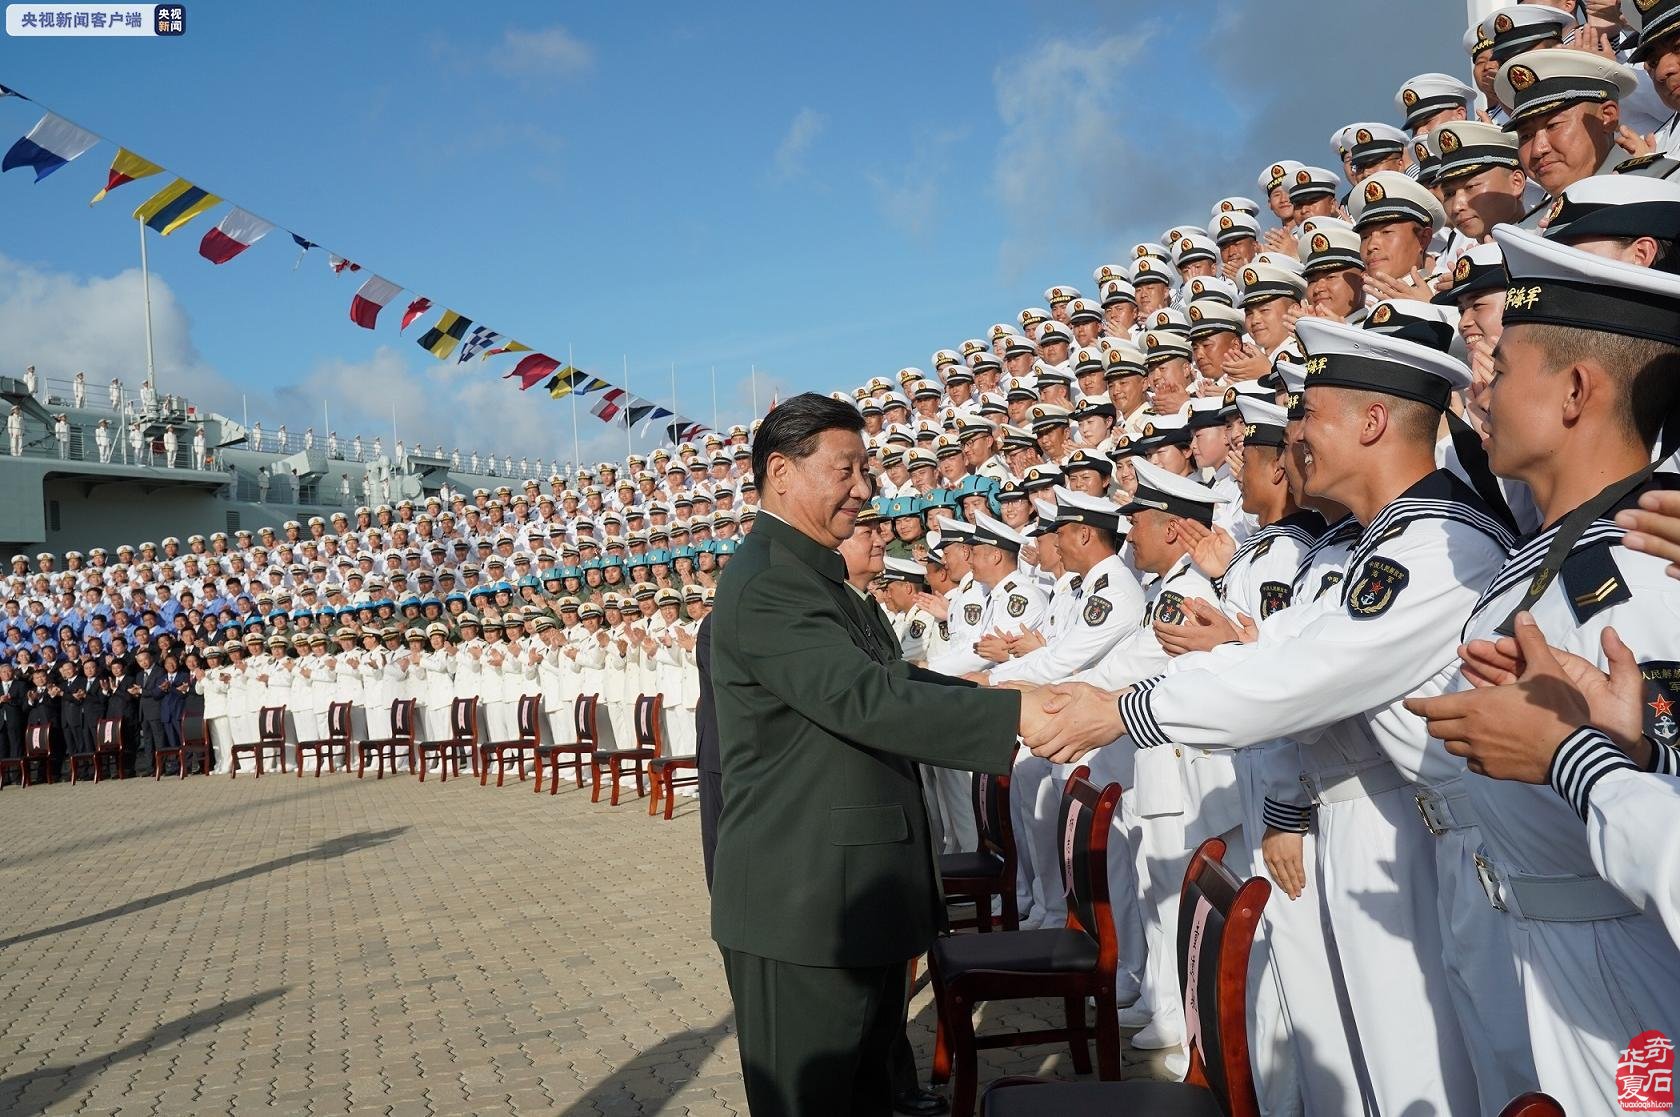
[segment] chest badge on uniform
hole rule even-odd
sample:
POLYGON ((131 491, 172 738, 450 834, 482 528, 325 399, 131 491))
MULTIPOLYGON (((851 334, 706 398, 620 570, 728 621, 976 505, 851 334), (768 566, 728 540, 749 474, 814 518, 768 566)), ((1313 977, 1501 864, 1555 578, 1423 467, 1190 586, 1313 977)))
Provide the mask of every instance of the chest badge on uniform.
POLYGON ((1006 607, 1009 616, 1018 618, 1024 615, 1029 602, 1025 596, 1017 594, 1012 594, 1007 598, 1006 607))
POLYGON ((1102 597, 1092 596, 1087 600, 1082 615, 1085 622, 1090 626, 1096 627, 1104 623, 1112 611, 1112 603, 1102 597))
POLYGON ((1176 591, 1164 591, 1159 595, 1154 613, 1154 620, 1164 624, 1175 625, 1181 624, 1185 621, 1184 597, 1176 591))
POLYGON ((1343 578, 1343 573, 1339 571, 1329 571, 1323 577, 1316 597, 1321 597, 1327 592, 1339 584, 1343 578))
POLYGON ((1385 614, 1410 579, 1409 571, 1397 563, 1383 558, 1372 558, 1366 563, 1358 577, 1349 587, 1347 599, 1349 611, 1355 616, 1374 617, 1385 614))
POLYGON ((964 620, 967 625, 974 626, 980 623, 982 615, 982 606, 978 604, 969 604, 964 606, 964 620))
POLYGON ((1276 581, 1267 581, 1260 586, 1260 619, 1264 619, 1291 604, 1291 590, 1289 585, 1276 581))
POLYGON ((908 630, 909 634, 912 639, 918 639, 922 637, 925 631, 925 624, 920 620, 915 620, 910 623, 908 630))
POLYGON ((1680 664, 1672 661, 1654 661, 1639 665, 1645 681, 1643 714, 1644 732, 1655 740, 1665 745, 1674 745, 1680 734, 1680 726, 1674 715, 1674 708, 1680 701, 1680 664))

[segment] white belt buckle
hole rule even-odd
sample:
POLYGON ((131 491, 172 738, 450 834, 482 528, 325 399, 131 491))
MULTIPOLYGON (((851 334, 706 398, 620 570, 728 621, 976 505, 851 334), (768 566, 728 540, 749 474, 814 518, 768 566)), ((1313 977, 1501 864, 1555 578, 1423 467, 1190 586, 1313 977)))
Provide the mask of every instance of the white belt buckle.
POLYGON ((1482 888, 1491 905, 1500 912, 1511 913, 1512 909, 1508 905, 1505 898, 1502 879, 1490 859, 1480 852, 1474 856, 1477 875, 1482 888))
POLYGON ((1447 826, 1437 820, 1434 797, 1432 792, 1427 790, 1420 790, 1414 793, 1415 803, 1429 833, 1434 837, 1439 838, 1446 832, 1447 826))

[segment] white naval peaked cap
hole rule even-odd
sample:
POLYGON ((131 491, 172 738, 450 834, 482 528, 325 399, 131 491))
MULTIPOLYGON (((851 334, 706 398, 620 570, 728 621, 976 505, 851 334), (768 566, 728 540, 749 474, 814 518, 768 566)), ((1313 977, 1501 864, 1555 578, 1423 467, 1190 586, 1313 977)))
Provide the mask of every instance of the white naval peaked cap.
POLYGON ((1052 317, 1048 309, 1041 307, 1025 307, 1018 313, 1017 318, 1023 329, 1036 324, 1051 321, 1052 317))
POLYGON ((974 526, 963 520, 947 516, 939 516, 938 521, 939 531, 944 542, 972 543, 976 530, 974 526))
POLYGON ((1653 52, 1653 46, 1675 28, 1680 20, 1680 3, 1668 0, 1622 0, 1621 9, 1624 21, 1637 35, 1637 43, 1628 61, 1635 64, 1647 61, 1653 52))
POLYGON ((1472 380, 1467 366, 1442 351, 1410 340, 1322 319, 1303 318, 1297 324, 1296 334, 1306 354, 1304 390, 1322 386, 1382 393, 1426 404, 1445 411, 1452 391, 1466 389, 1472 380))
POLYGON ((921 581, 926 579, 926 567, 920 563, 905 559, 888 556, 884 558, 884 575, 890 579, 906 581, 921 581))
POLYGON ((1326 168, 1302 165, 1296 169, 1287 185, 1289 196, 1292 202, 1303 202, 1320 195, 1335 195, 1341 190, 1341 180, 1339 174, 1326 168))
POLYGON ((1210 217, 1215 219, 1222 214, 1235 213, 1245 213, 1252 217, 1257 217, 1260 211, 1259 203, 1249 198, 1241 196, 1230 196, 1222 199, 1214 204, 1210 213, 1210 217))
POLYGON ((1680 345, 1680 275, 1601 257, 1513 226, 1498 225, 1493 234, 1503 252, 1509 279, 1504 320, 1507 328, 1524 324, 1552 324, 1680 345))
POLYGON ((1189 299, 1193 301, 1201 299, 1220 301, 1233 306, 1239 293, 1236 284, 1222 276, 1196 276, 1187 281, 1186 286, 1189 299))
POLYGON ((1176 267, 1158 258, 1151 256, 1145 256, 1136 260, 1132 266, 1130 282, 1134 289, 1146 283, 1155 282, 1162 283, 1175 290, 1182 284, 1182 277, 1176 267))
POLYGON ((1151 257, 1164 262, 1170 262, 1171 256, 1165 245, 1157 242, 1140 242, 1132 246, 1131 255, 1134 261, 1147 257, 1151 257))
POLYGON ((1366 177, 1355 190, 1349 202, 1355 229, 1361 231, 1377 225, 1405 220, 1439 230, 1446 222, 1445 211, 1433 193, 1403 172, 1383 171, 1366 177))
POLYGON ((1360 122, 1348 126, 1344 135, 1349 157, 1355 167, 1405 152, 1410 138, 1403 131, 1383 122, 1360 122))
POLYGON ((1638 83, 1637 71, 1613 60, 1578 50, 1538 50, 1525 53, 1509 60, 1501 68, 1495 82, 1495 94, 1510 114, 1503 125, 1505 131, 1516 132, 1520 124, 1530 119, 1546 115, 1569 104, 1618 102, 1633 93, 1638 83))
POLYGON ((1130 273, 1129 265, 1119 264, 1104 264, 1094 269, 1093 278, 1098 285, 1099 291, 1109 282, 1117 280, 1126 280, 1130 273))
POLYGON ((1215 241, 1199 230, 1188 233, 1176 241, 1173 250, 1175 263, 1181 267, 1185 264, 1199 260, 1218 262, 1218 247, 1215 241))
POLYGON ((1253 215, 1242 210, 1216 214, 1208 227, 1208 234, 1221 246, 1231 241, 1249 237, 1257 238, 1259 231, 1258 221, 1253 215))
POLYGON ((1545 236, 1549 239, 1567 242, 1585 237, 1651 237, 1668 240, 1680 240, 1680 181, 1623 174, 1590 176, 1566 187, 1547 213, 1545 236))
POLYGON ((1469 107, 1474 101, 1477 91, 1453 75, 1431 72, 1415 76, 1406 81, 1395 94, 1395 105, 1404 116, 1403 127, 1413 132, 1421 122, 1442 111, 1455 107, 1469 107))
POLYGON ((1219 298, 1207 297, 1191 301, 1188 312, 1190 321, 1189 336, 1192 341, 1199 341, 1216 333, 1225 332, 1243 334, 1247 322, 1243 312, 1219 298))
POLYGON ((1287 187, 1292 181, 1297 171, 1303 168, 1304 164, 1293 160, 1280 160, 1269 165, 1258 177, 1259 189, 1265 194, 1282 187, 1287 187))
POLYGON ((1472 174, 1479 174, 1493 165, 1516 169, 1520 166, 1516 136, 1499 126, 1478 120, 1450 121, 1432 130, 1427 137, 1428 150, 1437 157, 1436 177, 1441 182, 1472 174))
POLYGON ((1457 332, 1460 316, 1456 301, 1439 302, 1409 299, 1384 299, 1374 305, 1361 325, 1365 329, 1403 338, 1451 353, 1462 360, 1468 355, 1457 332))
POLYGON ((1309 277, 1316 272, 1328 270, 1339 270, 1351 267, 1363 270, 1365 265, 1361 249, 1361 236, 1344 222, 1337 221, 1333 226, 1327 223, 1324 227, 1302 232, 1298 243, 1303 275, 1309 277))
POLYGON ((1058 303, 1064 303, 1080 297, 1078 289, 1068 285, 1056 285, 1046 289, 1043 297, 1052 308, 1058 303))
POLYGON ((1101 304, 1105 308, 1111 305, 1117 305, 1123 303, 1135 303, 1135 289, 1129 278, 1116 278, 1104 282, 1100 290, 1101 304))
POLYGON ((1016 552, 1027 542, 1026 537, 1001 521, 982 513, 976 513, 973 537, 973 543, 989 545, 1016 552))
POLYGON ((1058 485, 1051 489, 1055 500, 1052 519, 1058 524, 1077 523, 1102 528, 1114 533, 1123 535, 1129 533, 1131 523, 1121 512, 1119 504, 1104 497, 1087 494, 1058 485))
POLYGON ((1120 510, 1128 516, 1150 510, 1166 512, 1170 515, 1197 519, 1205 523, 1210 522, 1214 508, 1225 501, 1212 489, 1186 477, 1180 477, 1138 456, 1132 460, 1138 484, 1132 500, 1120 510))
POLYGON ((1552 39, 1564 39, 1576 26, 1575 14, 1537 3, 1525 4, 1519 3, 1495 9, 1480 23, 1479 32, 1495 53, 1495 61, 1502 64, 1530 50, 1537 44, 1552 39))
POLYGON ((1238 305, 1244 309, 1278 298, 1301 300, 1306 296, 1307 284, 1301 273, 1299 262, 1291 260, 1292 267, 1284 267, 1274 263, 1252 262, 1244 266, 1240 274, 1243 285, 1238 305))

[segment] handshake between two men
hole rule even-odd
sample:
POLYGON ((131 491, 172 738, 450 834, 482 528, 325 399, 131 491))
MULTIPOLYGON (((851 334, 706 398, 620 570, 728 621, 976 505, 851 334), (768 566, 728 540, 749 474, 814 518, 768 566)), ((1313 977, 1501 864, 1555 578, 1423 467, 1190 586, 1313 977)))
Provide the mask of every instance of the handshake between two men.
POLYGON ((1038 686, 1008 681, 999 685, 1022 692, 1019 735, 1034 754, 1055 763, 1074 763, 1093 750, 1113 742, 1126 734, 1127 729, 1118 705, 1120 695, 1086 683, 1068 682, 1038 686))

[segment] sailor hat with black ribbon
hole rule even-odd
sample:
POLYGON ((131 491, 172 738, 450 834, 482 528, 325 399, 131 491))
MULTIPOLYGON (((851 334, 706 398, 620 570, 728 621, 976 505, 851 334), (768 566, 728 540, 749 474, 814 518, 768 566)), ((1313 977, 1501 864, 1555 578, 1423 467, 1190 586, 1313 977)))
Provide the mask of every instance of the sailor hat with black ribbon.
POLYGON ((1441 73, 1426 73, 1415 76, 1403 84, 1395 96, 1396 107, 1404 114, 1403 128, 1414 133, 1420 125, 1436 114, 1452 108, 1469 108, 1474 102, 1477 91, 1456 77, 1441 73))
POLYGON ((1589 237, 1633 238, 1648 237, 1670 241, 1680 240, 1680 183, 1658 178, 1614 174, 1587 177, 1565 188, 1548 211, 1545 234, 1548 239, 1570 242, 1589 237))
MULTIPOLYGON (((1637 85, 1636 71, 1610 59, 1578 50, 1539 50, 1520 55, 1505 63, 1496 78, 1495 93, 1510 114, 1503 124, 1505 130, 1515 133, 1522 122, 1549 114, 1569 105, 1580 103, 1602 104, 1623 99, 1633 93, 1637 85)), ((1524 5, 1524 10, 1552 10, 1524 5)))
POLYGON ((1094 470, 1106 478, 1112 473, 1113 463, 1106 455, 1095 450, 1081 447, 1071 452, 1069 456, 1062 466, 1064 475, 1070 474, 1076 470, 1094 470))
POLYGON ((1270 377, 1275 378, 1277 389, 1284 394, 1287 417, 1291 421, 1298 421, 1304 417, 1304 392, 1306 369, 1304 363, 1291 360, 1274 360, 1270 377))
POLYGON ((1098 528, 1116 535, 1129 534, 1130 523, 1122 513, 1118 504, 1103 497, 1090 495, 1057 485, 1053 491, 1055 502, 1053 519, 1056 525, 1079 524, 1098 528))
POLYGON ((1294 160, 1281 160, 1271 164, 1259 174, 1258 181, 1260 189, 1267 194, 1281 187, 1288 187, 1298 172, 1304 165, 1294 160))
POLYGON ((1555 325, 1615 334, 1680 346, 1680 275, 1601 257, 1513 226, 1499 225, 1494 228, 1494 238, 1504 252, 1509 279, 1504 314, 1504 329, 1523 324, 1555 325))
POLYGON ((1052 487, 1063 479, 1063 474, 1059 467, 1045 462, 1028 468, 1022 478, 1024 487, 1029 494, 1038 492, 1052 487))
POLYGON ((1069 417, 1076 422, 1085 418, 1096 417, 1117 418, 1117 410, 1113 402, 1104 394, 1083 396, 1075 405, 1069 417))
POLYGON ((1019 312, 1017 318, 1023 330, 1029 330, 1034 326, 1053 320, 1049 310, 1041 307, 1026 307, 1019 312))
POLYGON ((941 515, 936 519, 941 546, 948 546, 954 543, 967 544, 974 542, 977 528, 963 520, 941 515))
POLYGON ((1437 155, 1436 176, 1439 182, 1449 182, 1461 177, 1478 174, 1496 167, 1519 169, 1518 147, 1515 135, 1499 126, 1475 120, 1449 122, 1437 127, 1428 136, 1429 149, 1437 155))
POLYGON ((1241 335, 1245 329, 1245 318, 1242 312, 1229 304, 1214 298, 1191 301, 1188 312, 1190 321, 1189 338, 1193 343, 1220 333, 1230 333, 1241 335))
POLYGON ((1028 416, 1031 428, 1035 434, 1065 426, 1070 422, 1070 411, 1066 408, 1049 404, 1036 404, 1029 409, 1028 416))
POLYGON ((1354 168, 1359 169, 1378 161, 1402 154, 1406 151, 1409 137, 1401 130, 1382 122, 1366 122, 1350 125, 1348 134, 1349 146, 1348 155, 1354 168))
POLYGON ((1239 276, 1243 284, 1237 306, 1245 309, 1279 298, 1284 298, 1299 301, 1305 297, 1307 285, 1301 273, 1286 267, 1252 262, 1243 268, 1239 276))
POLYGON ((1301 165, 1293 174, 1288 186, 1290 202, 1298 205, 1323 197, 1337 195, 1341 189, 1340 175, 1325 168, 1301 165))
POLYGON ((1421 184, 1430 188, 1437 184, 1439 171, 1439 158, 1430 147, 1427 136, 1415 138, 1412 142, 1413 164, 1406 171, 1421 184))
POLYGON ((1238 293, 1237 285, 1222 276, 1198 276, 1190 279, 1186 285, 1187 297, 1192 301, 1199 300, 1218 301, 1234 307, 1238 293))
POLYGON ((1361 249, 1361 236, 1346 222, 1324 223, 1310 232, 1303 232, 1299 240, 1299 249, 1302 253, 1303 275, 1309 279, 1321 272, 1343 270, 1349 268, 1364 270, 1365 265, 1361 249))
POLYGON ((1680 29, 1680 0, 1622 0, 1622 16, 1635 35, 1637 44, 1628 61, 1635 64, 1647 61, 1654 52, 1655 44, 1668 35, 1680 29))
POLYGON ((1136 260, 1132 266, 1131 281, 1133 289, 1151 283, 1163 284, 1176 291, 1181 284, 1182 277, 1176 268, 1170 264, 1153 257, 1146 256, 1136 260))
POLYGON ((1007 335, 1005 342, 1005 358, 1012 358, 1022 356, 1032 356, 1036 357, 1039 353, 1039 346, 1034 340, 1022 334, 1012 334, 1007 335))
POLYGON ((1244 445, 1266 446, 1280 448, 1284 445, 1288 418, 1286 410, 1267 399, 1239 394, 1235 402, 1244 423, 1244 445))
POLYGON ((1105 368, 1106 364, 1104 351, 1097 345, 1076 347, 1072 352, 1070 358, 1072 369, 1076 377, 1089 372, 1101 373, 1105 368))
POLYGON ((1472 381, 1466 365, 1438 350, 1408 340, 1323 319, 1302 318, 1295 329, 1307 357, 1304 367, 1304 393, 1324 386, 1385 394, 1418 402, 1446 411, 1453 391, 1465 389, 1472 381))
POLYGON ((1553 40, 1562 41, 1576 26, 1575 15, 1540 3, 1510 5, 1496 10, 1483 19, 1480 33, 1490 41, 1495 61, 1501 65, 1543 43, 1553 40))
POLYGON ((1218 214, 1210 223, 1207 233, 1222 247, 1229 243, 1246 238, 1257 238, 1259 233, 1258 221, 1252 214, 1241 211, 1218 214))
POLYGON ((1211 523, 1215 507, 1223 502, 1213 490, 1190 479, 1173 474, 1140 458, 1132 462, 1138 483, 1131 501, 1120 509, 1121 514, 1134 515, 1148 511, 1160 511, 1176 517, 1192 519, 1206 525, 1211 523))
POLYGON ((1189 328, 1189 322, 1183 312, 1174 307, 1164 307, 1150 313, 1146 322, 1140 323, 1147 329, 1157 331, 1171 331, 1187 335, 1189 328))
POLYGON ((1370 311, 1361 325, 1364 329, 1406 339, 1443 352, 1450 351, 1457 336, 1459 313, 1455 303, 1445 304, 1405 299, 1380 300, 1370 311))
POLYGON ((1192 354, 1187 332, 1181 333, 1175 330, 1150 330, 1144 336, 1145 366, 1150 368, 1173 359, 1189 359, 1192 354))
POLYGON ((1016 554, 1026 542, 1026 537, 1010 526, 983 513, 976 513, 972 543, 976 545, 990 545, 1016 554))
POLYGON ((1222 414, 1224 406, 1222 396, 1195 396, 1188 401, 1188 413, 1186 423, 1191 432, 1225 425, 1225 420, 1222 414))
POLYGON ((1093 273, 1094 280, 1097 285, 1099 292, 1109 283, 1116 280, 1127 280, 1130 273, 1130 266, 1123 264, 1104 264, 1097 267, 1093 273))
POLYGON ((1133 442, 1134 452, 1145 455, 1156 449, 1167 446, 1189 447, 1192 435, 1187 418, 1181 414, 1155 416, 1145 423, 1141 433, 1133 442))
POLYGON ((1053 308, 1060 304, 1064 304, 1080 296, 1080 292, 1075 287, 1064 285, 1058 285, 1048 288, 1044 293, 1044 297, 1048 305, 1053 308))
POLYGON ((1473 61, 1478 55, 1493 48, 1493 42, 1491 31, 1486 28, 1486 20, 1475 22, 1465 33, 1462 38, 1463 48, 1473 61))
POLYGON ((1365 178, 1355 189, 1350 202, 1354 228, 1361 232, 1376 226, 1398 221, 1412 221, 1435 230, 1445 224, 1445 212, 1440 203, 1430 191, 1402 172, 1382 171, 1365 178))
POLYGON ((1002 433, 1001 444, 1003 449, 1007 451, 1018 450, 1037 450, 1037 440, 1029 429, 1009 424, 1004 424, 1001 429, 1002 433))
POLYGON ((1149 257, 1166 262, 1170 261, 1170 251, 1165 244, 1155 242, 1139 242, 1131 247, 1131 256, 1134 262, 1139 259, 1149 257))
POLYGON ((959 413, 956 419, 956 436, 959 442, 983 435, 996 435, 996 429, 992 423, 979 416, 966 413, 959 413))
POLYGON ((1477 244, 1460 257, 1454 268, 1451 287, 1434 295, 1431 301, 1439 304, 1457 306, 1462 299, 1492 290, 1505 291, 1509 285, 1502 252, 1497 243, 1477 244))

